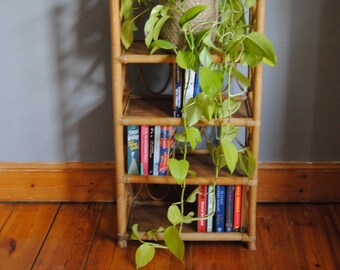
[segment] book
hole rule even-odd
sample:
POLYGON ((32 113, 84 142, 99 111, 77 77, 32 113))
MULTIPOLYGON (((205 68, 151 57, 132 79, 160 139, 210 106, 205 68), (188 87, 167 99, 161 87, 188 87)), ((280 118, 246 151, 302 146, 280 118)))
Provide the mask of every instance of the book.
POLYGON ((196 97, 198 93, 202 92, 202 90, 199 84, 199 75, 200 67, 197 73, 195 73, 195 77, 194 88, 193 97, 196 97))
POLYGON ((215 231, 218 232, 224 232, 225 230, 225 186, 217 185, 216 188, 216 204, 215 223, 215 231))
POLYGON ((153 175, 153 170, 154 164, 153 160, 154 158, 154 140, 155 126, 149 126, 149 150, 148 173, 149 175, 153 175))
POLYGON ((187 103, 190 98, 194 97, 194 91, 195 77, 196 72, 190 69, 186 69, 188 70, 185 70, 184 81, 184 91, 183 106, 187 103))
POLYGON ((130 174, 139 174, 140 154, 140 134, 139 127, 137 126, 127 126, 127 173, 130 174))
POLYGON ((234 191, 235 187, 232 185, 230 186, 226 186, 226 200, 225 198, 226 204, 225 208, 226 210, 226 216, 225 231, 228 232, 233 232, 234 228, 233 229, 234 219, 234 191))
POLYGON ((160 133, 160 147, 159 166, 159 175, 165 176, 168 175, 168 163, 170 150, 169 147, 170 147, 169 140, 170 133, 171 127, 169 126, 161 126, 160 133))
POLYGON ((240 232, 241 224, 241 215, 242 197, 242 187, 241 185, 237 185, 235 186, 234 205, 234 220, 233 231, 236 232, 240 232))
POLYGON ((160 152, 160 126, 155 126, 154 135, 154 150, 153 167, 153 175, 159 175, 159 170, 160 152))
POLYGON ((182 69, 177 65, 179 64, 175 64, 173 65, 174 83, 174 117, 178 118, 182 116, 182 100, 183 90, 182 92, 183 86, 183 69, 182 69))
POLYGON ((148 175, 149 168, 148 164, 149 160, 149 126, 143 125, 141 126, 140 127, 140 174, 143 175, 148 175))
MULTIPOLYGON (((214 187, 211 185, 209 185, 207 191, 208 192, 207 197, 207 215, 209 215, 213 213, 215 206, 214 190, 213 192, 214 187)), ((208 216, 206 223, 206 231, 208 232, 212 232, 213 230, 213 216, 209 217, 208 216)))
POLYGON ((200 232, 205 232, 206 230, 206 220, 204 219, 206 216, 206 211, 207 193, 207 185, 199 185, 198 202, 197 216, 202 219, 198 220, 197 225, 197 231, 200 232))

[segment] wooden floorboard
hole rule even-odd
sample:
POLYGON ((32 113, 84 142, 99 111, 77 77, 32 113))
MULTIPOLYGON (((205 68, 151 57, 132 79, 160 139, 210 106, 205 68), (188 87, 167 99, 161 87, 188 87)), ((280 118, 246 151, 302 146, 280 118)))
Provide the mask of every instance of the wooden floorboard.
MULTIPOLYGON (((134 241, 129 241, 128 248, 122 249, 116 245, 116 209, 114 204, 104 203, 57 203, 53 204, 0 204, 0 270, 53 269, 59 269, 80 270, 85 269, 112 270, 135 270, 134 260, 135 252, 138 247, 139 243, 134 241)), ((232 242, 186 242, 186 252, 184 264, 180 262, 165 250, 156 250, 156 257, 153 262, 143 269, 172 270, 222 270, 226 269, 230 270, 305 269, 340 269, 339 259, 340 255, 340 204, 259 204, 257 210, 257 251, 251 251, 246 248, 246 243, 232 242)))
MULTIPOLYGON (((59 208, 59 204, 20 204, 15 206, 3 227, 0 234, 0 269, 18 269, 23 270, 31 268, 48 233, 51 225, 59 208)), ((4 205, 7 207, 11 208, 11 205, 4 205)))

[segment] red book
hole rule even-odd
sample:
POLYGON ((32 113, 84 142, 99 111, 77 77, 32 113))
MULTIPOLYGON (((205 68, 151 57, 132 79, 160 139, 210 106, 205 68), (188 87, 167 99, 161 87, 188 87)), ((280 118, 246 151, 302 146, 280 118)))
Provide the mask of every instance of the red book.
POLYGON ((149 155, 149 126, 146 126, 144 125, 140 127, 140 144, 141 142, 140 151, 140 174, 143 175, 148 175, 148 171, 149 155))
POLYGON ((241 225, 241 221, 242 197, 242 186, 240 185, 236 185, 235 187, 235 191, 234 208, 234 226, 233 231, 236 232, 240 232, 241 225))
MULTIPOLYGON (((201 185, 199 186, 198 201, 198 208, 197 213, 198 211, 198 217, 206 217, 207 203, 207 185, 201 185)), ((197 231, 200 232, 206 232, 206 220, 204 219, 200 219, 202 220, 198 220, 197 227, 197 231)))

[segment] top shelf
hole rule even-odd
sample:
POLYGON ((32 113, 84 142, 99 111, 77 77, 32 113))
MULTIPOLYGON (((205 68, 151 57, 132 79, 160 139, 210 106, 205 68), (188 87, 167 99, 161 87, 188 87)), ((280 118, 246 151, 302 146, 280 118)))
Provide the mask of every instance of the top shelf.
MULTIPOLYGON (((148 53, 148 49, 146 47, 144 43, 144 41, 135 41, 131 47, 127 50, 124 50, 121 55, 118 61, 119 61, 124 64, 133 63, 145 63, 143 64, 151 63, 149 64, 156 63, 176 63, 176 55, 174 54, 170 54, 168 51, 160 50, 155 53, 151 55, 148 53)), ((214 54, 213 57, 213 61, 215 62, 219 62, 223 59, 218 55, 214 54)))

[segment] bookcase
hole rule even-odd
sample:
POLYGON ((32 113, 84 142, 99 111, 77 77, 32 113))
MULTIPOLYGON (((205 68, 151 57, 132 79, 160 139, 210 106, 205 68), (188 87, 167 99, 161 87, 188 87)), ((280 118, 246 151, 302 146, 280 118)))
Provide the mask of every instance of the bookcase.
MULTIPOLYGON (((133 175, 127 174, 125 170, 126 161, 125 150, 124 128, 129 125, 166 125, 179 126, 183 125, 183 119, 172 117, 172 100, 160 96, 155 100, 146 96, 136 99, 130 98, 125 95, 128 86, 126 73, 127 65, 141 63, 149 64, 166 63, 175 63, 175 55, 163 54, 148 55, 145 46, 142 42, 135 42, 130 50, 124 50, 120 42, 121 26, 119 14, 120 0, 110 0, 111 29, 112 41, 112 63, 114 138, 116 168, 117 216, 117 223, 118 243, 120 247, 126 247, 129 234, 129 222, 138 223, 140 229, 146 226, 150 228, 162 225, 159 218, 166 215, 166 207, 160 203, 135 202, 131 193, 131 184, 160 185, 171 185, 175 184, 171 176, 133 175)), ((246 189, 247 203, 242 210, 247 214, 245 232, 211 233, 199 233, 189 227, 183 230, 181 239, 191 241, 242 241, 248 243, 248 248, 252 250, 256 248, 255 244, 256 234, 256 202, 258 178, 257 168, 251 181, 246 177, 221 173, 216 185, 243 185, 246 189)), ((250 141, 250 150, 258 161, 259 151, 262 83, 262 66, 260 65, 255 68, 248 68, 248 75, 251 81, 251 86, 240 110, 230 121, 237 126, 245 127, 247 137, 250 141)), ((205 155, 193 155, 190 165, 196 170, 197 176, 188 178, 187 185, 211 184, 214 173, 211 169, 205 155)), ((250 19, 254 26, 256 31, 263 32, 264 28, 265 0, 257 0, 256 5, 250 11, 250 19)), ((197 125, 206 126, 212 124, 202 119, 197 125)), ((147 235, 142 233, 142 238, 147 240, 147 235)), ((215 54, 215 61, 219 60, 215 54)), ((161 233, 158 238, 162 239, 161 233)))

